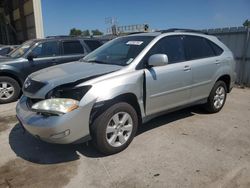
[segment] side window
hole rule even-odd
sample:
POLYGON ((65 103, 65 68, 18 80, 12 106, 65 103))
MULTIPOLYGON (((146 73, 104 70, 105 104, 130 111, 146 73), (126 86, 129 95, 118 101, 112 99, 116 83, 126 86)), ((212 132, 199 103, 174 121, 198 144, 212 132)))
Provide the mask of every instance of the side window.
POLYGON ((214 52, 212 48, 207 41, 208 40, 202 37, 192 36, 187 36, 187 34, 184 38, 184 45, 186 54, 186 58, 187 60, 191 60, 205 58, 215 56, 214 52))
POLYGON ((91 51, 92 51, 101 46, 101 43, 99 41, 91 40, 87 40, 83 41, 85 42, 91 51))
POLYGON ((56 41, 47 41, 49 42, 44 42, 37 45, 32 51, 32 52, 35 56, 39 58, 40 57, 48 57, 55 56, 59 55, 59 51, 58 42, 56 41))
POLYGON ((159 41, 152 47, 147 56, 149 59, 149 56, 156 54, 165 54, 169 57, 168 58, 169 63, 174 63, 181 62, 185 60, 185 55, 182 42, 182 37, 180 36, 167 36, 159 41))
POLYGON ((84 54, 84 50, 82 44, 81 45, 80 41, 64 41, 63 44, 63 49, 64 55, 80 54, 84 54))
POLYGON ((218 46, 218 45, 213 42, 209 40, 207 40, 210 45, 212 48, 216 56, 221 55, 223 53, 223 49, 218 46))

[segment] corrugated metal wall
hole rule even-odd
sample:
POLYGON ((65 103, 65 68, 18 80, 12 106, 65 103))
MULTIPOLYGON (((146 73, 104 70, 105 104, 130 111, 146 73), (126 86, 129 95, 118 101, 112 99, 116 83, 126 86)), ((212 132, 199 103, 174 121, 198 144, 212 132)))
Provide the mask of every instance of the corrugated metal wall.
POLYGON ((250 32, 250 28, 240 27, 232 27, 230 28, 221 28, 215 29, 201 30, 204 32, 215 35, 216 36, 226 45, 230 48, 234 55, 237 63, 236 64, 236 70, 237 76, 236 83, 242 85, 244 85, 250 87, 250 35, 249 37, 250 32))

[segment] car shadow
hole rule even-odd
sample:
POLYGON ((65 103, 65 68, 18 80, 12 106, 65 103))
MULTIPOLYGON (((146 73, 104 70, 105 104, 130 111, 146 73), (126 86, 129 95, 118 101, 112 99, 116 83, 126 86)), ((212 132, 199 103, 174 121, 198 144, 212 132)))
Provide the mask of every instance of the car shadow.
POLYGON ((157 128, 164 125, 165 126, 170 123, 178 120, 186 118, 192 116, 196 114, 208 114, 199 106, 195 106, 191 107, 183 109, 169 113, 164 114, 160 116, 154 118, 148 122, 143 124, 143 125, 138 127, 137 135, 139 135, 147 131, 149 131, 155 128, 157 128))
POLYGON ((9 135, 9 143, 11 148, 16 154, 18 156, 27 161, 40 164, 55 164, 64 162, 68 162, 80 159, 80 153, 88 157, 103 157, 94 147, 90 146, 86 143, 80 144, 68 144, 64 145, 47 143, 36 138, 23 129, 18 122, 12 129, 9 135))
MULTIPOLYGON (((81 144, 67 144, 69 145, 52 144, 44 142, 36 138, 30 134, 26 131, 24 131, 20 124, 16 124, 12 129, 9 135, 9 142, 11 149, 15 152, 17 156, 21 157, 23 159, 33 163, 42 164, 54 164, 72 161, 80 159, 80 154, 86 157, 93 158, 106 157, 96 150, 90 142, 81 144)), ((192 116, 196 114, 196 113, 200 114, 204 113, 200 109, 196 107, 192 107, 174 112, 155 118, 139 127, 137 134, 137 136, 145 132, 159 127, 170 123, 174 121, 192 116)))

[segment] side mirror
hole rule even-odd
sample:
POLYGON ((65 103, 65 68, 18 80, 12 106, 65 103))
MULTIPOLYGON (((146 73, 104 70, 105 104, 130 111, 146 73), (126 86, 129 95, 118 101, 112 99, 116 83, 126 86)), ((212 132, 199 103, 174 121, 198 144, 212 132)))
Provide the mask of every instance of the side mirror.
POLYGON ((168 64, 168 56, 165 54, 155 54, 151 56, 150 56, 148 60, 148 65, 151 66, 163 66, 168 64))
POLYGON ((35 54, 31 53, 27 56, 27 58, 29 61, 33 61, 33 59, 37 57, 35 54))

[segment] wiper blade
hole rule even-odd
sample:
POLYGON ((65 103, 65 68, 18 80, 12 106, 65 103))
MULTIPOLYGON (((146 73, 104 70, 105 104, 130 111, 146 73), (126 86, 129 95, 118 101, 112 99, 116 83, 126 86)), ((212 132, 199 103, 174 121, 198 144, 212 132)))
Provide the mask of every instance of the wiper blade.
POLYGON ((93 63, 104 64, 108 64, 108 63, 103 61, 97 60, 91 60, 87 61, 84 61, 88 63, 93 63))

